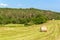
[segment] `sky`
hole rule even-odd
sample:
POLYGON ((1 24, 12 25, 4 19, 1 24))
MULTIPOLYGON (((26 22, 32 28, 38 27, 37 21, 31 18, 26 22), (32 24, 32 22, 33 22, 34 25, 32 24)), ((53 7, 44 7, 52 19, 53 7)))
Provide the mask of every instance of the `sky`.
POLYGON ((13 8, 34 8, 46 10, 50 10, 60 12, 60 0, 0 0, 0 7, 4 7, 13 8))

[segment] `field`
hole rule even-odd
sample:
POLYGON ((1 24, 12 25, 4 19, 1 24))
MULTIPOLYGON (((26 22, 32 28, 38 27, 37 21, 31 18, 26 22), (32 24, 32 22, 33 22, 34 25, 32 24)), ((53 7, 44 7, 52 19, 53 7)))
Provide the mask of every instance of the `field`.
POLYGON ((0 27, 0 40, 60 40, 60 20, 51 20, 43 24, 37 25, 27 26, 22 25, 24 24, 10 24, 4 25, 0 27), (48 29, 48 31, 46 32, 40 32, 40 27, 42 26, 45 25, 48 29))

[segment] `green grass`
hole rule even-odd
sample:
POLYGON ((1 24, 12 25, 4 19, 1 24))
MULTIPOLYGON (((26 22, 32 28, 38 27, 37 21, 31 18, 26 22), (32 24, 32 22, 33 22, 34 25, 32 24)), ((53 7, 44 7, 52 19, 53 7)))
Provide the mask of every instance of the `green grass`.
POLYGON ((49 21, 46 23, 38 25, 34 25, 26 27, 25 28, 23 24, 8 24, 1 27, 0 28, 0 40, 60 40, 60 20, 53 20, 55 21, 51 20, 53 21, 49 21), (42 26, 45 25, 48 29, 48 31, 46 32, 40 32, 40 27, 42 26), (10 28, 10 26, 11 26, 11 27, 10 28), (14 28, 14 26, 15 26, 15 27, 14 28))

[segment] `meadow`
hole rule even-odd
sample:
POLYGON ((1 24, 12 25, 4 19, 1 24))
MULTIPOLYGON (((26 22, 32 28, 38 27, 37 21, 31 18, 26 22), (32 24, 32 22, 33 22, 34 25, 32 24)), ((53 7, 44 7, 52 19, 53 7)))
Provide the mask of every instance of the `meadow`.
POLYGON ((60 40, 60 20, 51 20, 49 21, 48 21, 45 23, 37 25, 25 26, 22 24, 12 24, 0 25, 0 40, 60 40), (44 24, 47 28, 48 29, 47 32, 40 32, 40 27, 43 26, 44 24))

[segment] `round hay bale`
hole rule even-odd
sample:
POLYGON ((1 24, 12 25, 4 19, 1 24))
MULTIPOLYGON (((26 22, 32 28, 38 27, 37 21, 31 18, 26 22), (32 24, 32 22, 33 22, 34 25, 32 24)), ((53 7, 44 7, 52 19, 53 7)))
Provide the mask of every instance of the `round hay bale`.
POLYGON ((43 32, 47 32, 47 27, 46 26, 42 26, 41 28, 40 26, 40 31, 43 32))
POLYGON ((51 19, 54 20, 56 19, 51 19))

